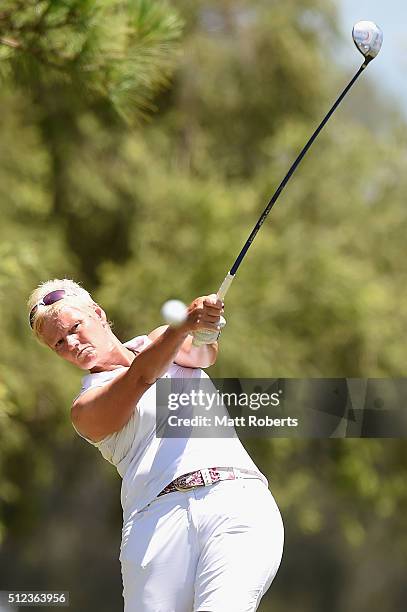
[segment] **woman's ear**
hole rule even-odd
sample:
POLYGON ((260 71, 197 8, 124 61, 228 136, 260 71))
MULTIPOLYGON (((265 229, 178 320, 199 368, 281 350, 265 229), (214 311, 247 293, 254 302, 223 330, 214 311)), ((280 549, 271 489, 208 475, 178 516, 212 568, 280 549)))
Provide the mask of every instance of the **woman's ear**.
POLYGON ((104 324, 107 323, 107 317, 105 312, 98 304, 94 303, 93 306, 93 308, 97 316, 101 319, 104 324))

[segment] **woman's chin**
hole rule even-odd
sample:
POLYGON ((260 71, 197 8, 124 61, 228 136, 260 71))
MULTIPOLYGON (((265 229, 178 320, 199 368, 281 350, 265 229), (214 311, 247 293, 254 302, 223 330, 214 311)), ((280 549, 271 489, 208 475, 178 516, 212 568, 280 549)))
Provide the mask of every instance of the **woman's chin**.
POLYGON ((97 365, 98 360, 96 351, 92 348, 88 348, 90 349, 86 349, 81 353, 80 353, 76 361, 76 365, 81 369, 85 370, 89 370, 93 368, 97 365))

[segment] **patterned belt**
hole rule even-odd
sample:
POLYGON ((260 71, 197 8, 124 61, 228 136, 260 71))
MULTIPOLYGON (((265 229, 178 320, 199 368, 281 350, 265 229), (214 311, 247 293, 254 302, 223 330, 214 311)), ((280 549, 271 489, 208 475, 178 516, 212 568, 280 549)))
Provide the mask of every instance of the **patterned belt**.
POLYGON ((206 468, 180 476, 165 487, 157 496, 161 496, 171 492, 180 491, 188 491, 198 487, 207 486, 223 480, 234 480, 244 478, 261 479, 266 485, 268 481, 258 472, 251 470, 241 469, 229 467, 221 468, 217 467, 215 468, 206 468))

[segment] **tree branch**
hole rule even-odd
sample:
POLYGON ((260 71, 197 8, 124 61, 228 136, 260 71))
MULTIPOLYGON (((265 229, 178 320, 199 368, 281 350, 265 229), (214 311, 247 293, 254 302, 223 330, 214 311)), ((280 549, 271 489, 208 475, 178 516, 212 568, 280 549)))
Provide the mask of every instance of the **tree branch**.
POLYGON ((0 38, 0 43, 7 46, 12 47, 10 48, 22 49, 22 44, 17 41, 14 40, 1 37, 0 38))
MULTIPOLYGON (((56 69, 60 71, 64 71, 64 67, 57 63, 52 61, 45 57, 41 50, 37 49, 24 47, 20 42, 12 39, 7 39, 0 36, 0 43, 12 48, 16 49, 24 53, 30 54, 36 58, 39 62, 56 69)), ((62 60, 67 61, 70 59, 68 58, 62 58, 62 60)))

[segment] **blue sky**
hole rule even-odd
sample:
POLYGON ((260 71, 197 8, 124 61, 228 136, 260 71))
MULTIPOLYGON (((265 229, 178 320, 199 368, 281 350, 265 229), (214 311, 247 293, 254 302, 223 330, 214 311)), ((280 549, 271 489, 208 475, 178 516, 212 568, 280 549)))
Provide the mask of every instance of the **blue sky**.
POLYGON ((407 0, 336 0, 341 20, 341 27, 345 36, 350 38, 349 54, 344 43, 343 56, 342 60, 352 62, 356 65, 358 61, 351 39, 351 31, 354 23, 361 20, 370 20, 375 22, 382 28, 384 35, 383 47, 380 54, 375 60, 366 76, 371 79, 375 79, 380 86, 382 95, 387 91, 389 96, 397 100, 407 118, 407 0))

